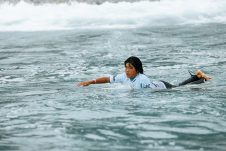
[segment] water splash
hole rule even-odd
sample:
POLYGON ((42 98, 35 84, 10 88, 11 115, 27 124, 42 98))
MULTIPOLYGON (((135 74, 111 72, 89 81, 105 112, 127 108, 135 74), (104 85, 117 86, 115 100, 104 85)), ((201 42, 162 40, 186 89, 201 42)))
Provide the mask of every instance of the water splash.
POLYGON ((132 3, 126 2, 114 3, 106 2, 100 5, 94 5, 83 3, 73 2, 69 4, 65 3, 57 4, 33 5, 22 1, 16 5, 4 4, 0 5, 0 31, 24 31, 57 30, 80 29, 90 29, 119 28, 133 28, 149 26, 175 25, 188 24, 213 23, 226 23, 226 1, 215 0, 192 0, 188 1, 176 0, 173 1, 167 0, 153 2, 149 1, 141 1, 132 3))

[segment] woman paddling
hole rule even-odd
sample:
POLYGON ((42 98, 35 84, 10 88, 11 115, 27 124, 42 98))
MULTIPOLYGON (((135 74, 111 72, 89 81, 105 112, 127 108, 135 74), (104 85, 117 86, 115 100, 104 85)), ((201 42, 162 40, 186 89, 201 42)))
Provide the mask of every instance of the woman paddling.
POLYGON ((198 70, 195 75, 190 75, 192 76, 188 79, 182 82, 176 86, 164 81, 151 81, 143 72, 143 68, 142 63, 138 57, 132 56, 125 60, 124 64, 125 68, 125 72, 114 76, 102 77, 92 80, 90 80, 82 82, 79 83, 78 86, 88 86, 91 84, 111 83, 121 83, 129 86, 135 89, 147 88, 156 89, 167 89, 171 88, 188 84, 199 84, 211 79, 211 78, 204 74, 202 71, 198 70))

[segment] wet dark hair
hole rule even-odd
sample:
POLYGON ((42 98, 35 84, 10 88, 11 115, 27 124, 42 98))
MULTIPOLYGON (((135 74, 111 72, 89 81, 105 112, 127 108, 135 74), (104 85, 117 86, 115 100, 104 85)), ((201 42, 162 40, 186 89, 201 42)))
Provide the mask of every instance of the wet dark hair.
POLYGON ((127 63, 128 63, 134 66, 135 70, 140 73, 143 74, 143 68, 141 60, 137 57, 133 56, 129 57, 127 60, 126 59, 124 63, 125 67, 127 63))

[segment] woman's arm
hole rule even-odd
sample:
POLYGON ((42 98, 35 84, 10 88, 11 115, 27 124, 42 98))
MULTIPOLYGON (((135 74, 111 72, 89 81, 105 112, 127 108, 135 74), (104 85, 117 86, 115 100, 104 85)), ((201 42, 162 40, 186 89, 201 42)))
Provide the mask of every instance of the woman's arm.
POLYGON ((89 86, 91 84, 97 84, 106 83, 110 83, 110 77, 103 77, 99 78, 92 80, 81 82, 77 85, 79 86, 89 86))

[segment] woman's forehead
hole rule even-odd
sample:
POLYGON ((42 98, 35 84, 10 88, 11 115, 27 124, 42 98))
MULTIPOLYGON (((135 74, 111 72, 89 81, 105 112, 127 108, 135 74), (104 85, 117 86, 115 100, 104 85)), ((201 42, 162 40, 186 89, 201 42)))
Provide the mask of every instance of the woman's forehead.
POLYGON ((126 63, 126 65, 124 66, 129 67, 135 67, 130 63, 126 63))

